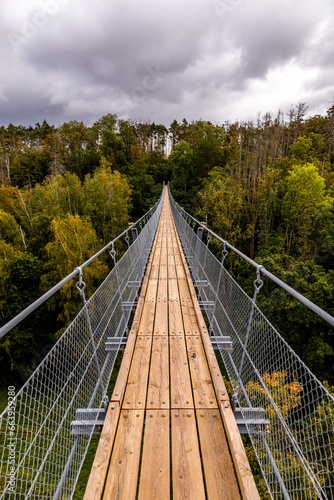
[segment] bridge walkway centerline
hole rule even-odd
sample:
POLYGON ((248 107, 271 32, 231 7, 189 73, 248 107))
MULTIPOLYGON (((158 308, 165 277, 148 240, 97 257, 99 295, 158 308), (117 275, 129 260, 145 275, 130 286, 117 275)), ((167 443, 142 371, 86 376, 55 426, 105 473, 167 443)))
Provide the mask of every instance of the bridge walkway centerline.
POLYGON ((166 187, 159 225, 149 260, 133 322, 108 410, 83 500, 137 499, 141 500, 154 499, 258 499, 259 497, 216 358, 199 305, 172 216, 166 187))

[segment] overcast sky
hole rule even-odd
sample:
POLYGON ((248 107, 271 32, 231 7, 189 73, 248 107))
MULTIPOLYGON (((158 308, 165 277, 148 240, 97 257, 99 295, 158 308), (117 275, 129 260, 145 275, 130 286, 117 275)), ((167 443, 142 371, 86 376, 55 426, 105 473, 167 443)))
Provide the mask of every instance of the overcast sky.
POLYGON ((258 111, 276 113, 279 108, 287 112, 292 104, 305 101, 309 107, 308 114, 325 114, 334 97, 334 0, 75 0, 0 0, 0 56, 1 68, 0 91, 0 124, 32 125, 45 119, 56 126, 71 120, 84 121, 88 126, 106 113, 116 113, 118 117, 152 121, 169 125, 173 119, 190 121, 200 119, 221 123, 227 120, 242 120, 255 119, 258 111))

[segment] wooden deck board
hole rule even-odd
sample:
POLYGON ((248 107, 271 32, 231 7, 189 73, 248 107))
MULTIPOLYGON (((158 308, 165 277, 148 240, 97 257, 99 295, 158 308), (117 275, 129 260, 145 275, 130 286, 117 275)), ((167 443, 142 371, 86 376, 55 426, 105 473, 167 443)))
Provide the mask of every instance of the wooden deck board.
POLYGON ((84 500, 99 500, 102 495, 108 471, 110 458, 112 450, 120 412, 120 406, 118 402, 109 404, 107 414, 106 421, 103 427, 94 461, 92 467, 91 472, 84 496, 84 500))
POLYGON ((209 369, 207 363, 201 338, 198 336, 187 336, 186 339, 187 348, 191 377, 191 382, 194 396, 195 408, 218 408, 218 406, 212 381, 209 369))
POLYGON ((184 336, 178 336, 174 335, 169 337, 170 347, 170 384, 171 404, 171 408, 193 408, 194 406, 189 369, 187 351, 184 336))
POLYGON ((145 408, 147 392, 147 387, 151 352, 152 336, 138 336, 134 352, 126 388, 123 404, 123 408, 130 409, 136 408, 137 409, 141 409, 145 408))
POLYGON ((231 460, 219 409, 213 410, 202 409, 196 411, 197 422, 205 481, 208 500, 236 500, 240 499, 240 495, 234 473, 233 465, 231 460))
POLYGON ((205 500, 205 494, 198 441, 197 436, 196 423, 194 410, 171 410, 172 446, 172 468, 173 500, 181 500, 188 499, 205 500))
POLYGON ((104 493, 103 500, 135 500, 136 497, 142 435, 144 419, 144 410, 122 410, 121 413, 114 446, 104 493))
POLYGON ((155 336, 153 339, 151 361, 148 387, 147 402, 147 408, 160 409, 158 408, 169 409, 169 344, 167 336, 155 336))
POLYGON ((140 476, 138 500, 170 500, 170 431, 169 412, 162 410, 148 410, 146 414, 145 429, 141 470, 140 476))

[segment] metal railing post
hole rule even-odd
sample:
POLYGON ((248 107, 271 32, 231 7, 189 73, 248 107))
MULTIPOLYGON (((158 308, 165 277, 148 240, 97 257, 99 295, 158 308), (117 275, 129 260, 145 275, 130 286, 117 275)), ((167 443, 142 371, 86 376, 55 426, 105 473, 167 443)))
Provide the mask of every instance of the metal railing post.
POLYGON ((197 273, 199 261, 200 254, 201 244, 203 238, 204 228, 202 227, 198 227, 197 234, 197 236, 195 248, 194 259, 192 272, 194 280, 196 281, 198 277, 197 278, 197 273))

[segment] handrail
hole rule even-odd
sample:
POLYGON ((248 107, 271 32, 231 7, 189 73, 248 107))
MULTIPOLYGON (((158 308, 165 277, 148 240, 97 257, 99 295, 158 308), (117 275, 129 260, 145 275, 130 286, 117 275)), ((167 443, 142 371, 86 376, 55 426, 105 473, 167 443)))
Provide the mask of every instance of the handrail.
POLYGON ((257 263, 237 249, 227 241, 222 238, 211 230, 203 223, 200 222, 182 208, 177 203, 169 192, 170 196, 177 208, 181 211, 182 215, 189 217, 197 224, 222 243, 231 250, 233 251, 253 266, 261 273, 266 276, 311 310, 331 325, 334 326, 334 317, 325 311, 308 299, 271 273, 263 266, 257 263))
POLYGON ((67 276, 26 308, 0 328, 0 338, 1 338, 18 324, 60 289, 68 282, 72 279, 83 269, 92 263, 97 258, 126 234, 128 233, 129 229, 138 225, 146 217, 154 212, 160 200, 160 198, 155 204, 155 205, 139 219, 132 224, 131 228, 125 230, 113 240, 111 241, 79 267, 75 269, 67 276))

